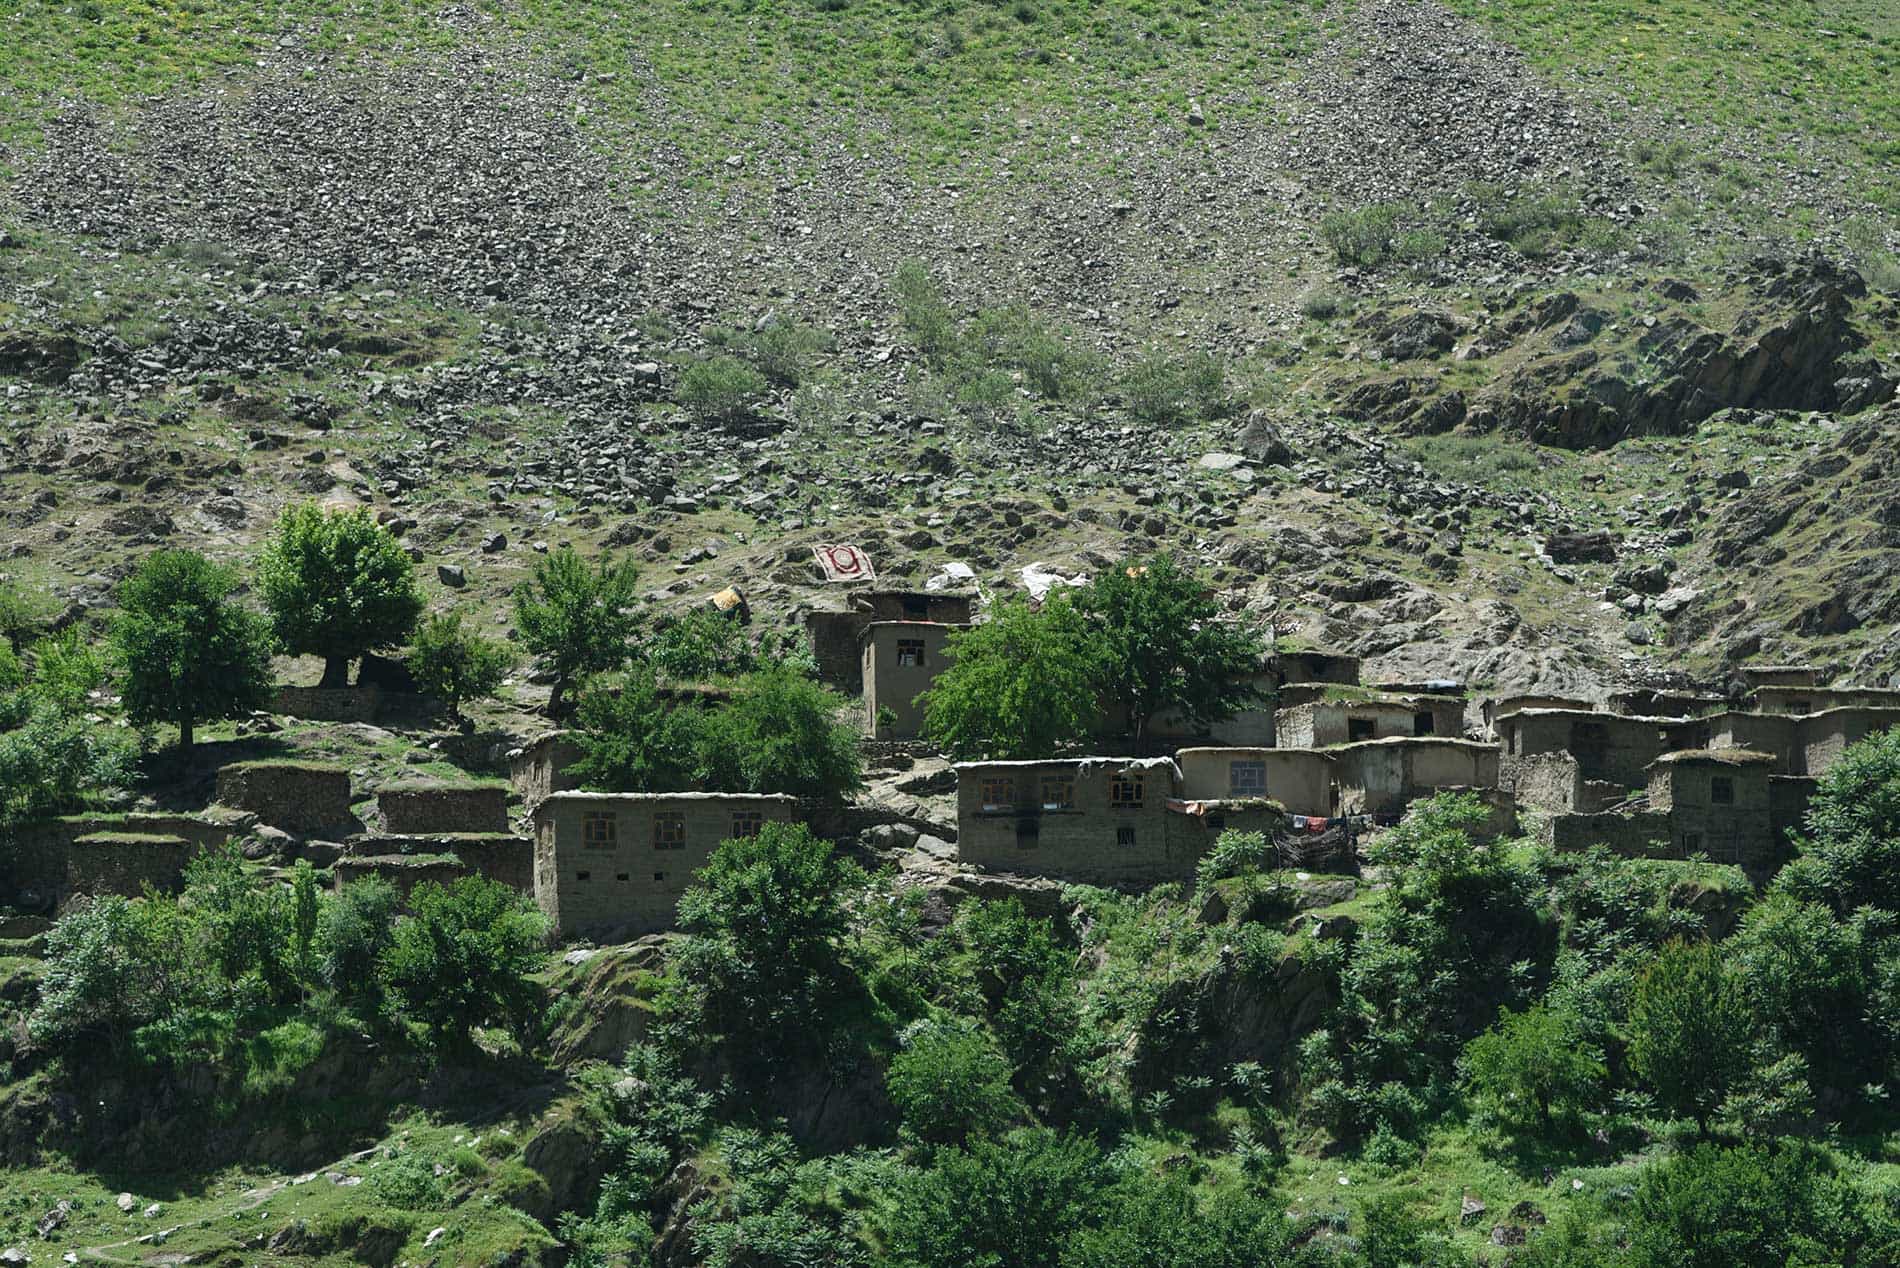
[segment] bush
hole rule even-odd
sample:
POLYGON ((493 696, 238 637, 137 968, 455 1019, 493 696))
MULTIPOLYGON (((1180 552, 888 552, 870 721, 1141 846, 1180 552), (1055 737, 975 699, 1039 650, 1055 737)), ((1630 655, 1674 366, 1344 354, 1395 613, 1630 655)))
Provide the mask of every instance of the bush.
POLYGON ((320 908, 315 940, 318 973, 323 981, 344 1001, 367 1005, 366 1011, 373 1013, 382 997, 378 963, 393 936, 395 918, 402 901, 394 885, 378 876, 367 876, 344 885, 335 896, 320 908))
POLYGON ((1687 1153, 1650 1166, 1636 1187, 1628 1224, 1628 1250, 1620 1263, 1628 1268, 1783 1268, 1791 1264, 1853 1263, 1859 1230, 1848 1194, 1825 1172, 1820 1157, 1797 1145, 1771 1150, 1754 1147, 1724 1148, 1703 1144, 1687 1153))
POLYGON ((1806 821, 1807 834, 1797 866, 1785 876, 1785 884, 1803 897, 1827 903, 1842 916, 1865 904, 1900 911, 1900 837, 1900 728, 1893 728, 1850 746, 1822 777, 1810 803, 1806 821))
POLYGON ((729 426, 744 423, 752 417, 757 404, 767 393, 769 385, 765 376, 750 365, 733 356, 721 355, 693 364, 682 374, 677 394, 678 403, 696 420, 713 426, 729 426))
POLYGON ((948 648, 949 663, 922 696, 926 732, 937 746, 956 759, 990 758, 998 761, 1052 757, 1059 746, 1085 738, 1097 713, 1093 693, 1094 661, 1087 622, 1063 594, 1052 594, 1038 612, 1019 600, 994 608, 989 621, 951 635, 948 648))
POLYGON ((104 790, 123 787, 132 779, 137 752, 132 737, 94 724, 56 700, 40 699, 30 689, 3 703, 17 712, 8 720, 15 725, 0 734, 0 828, 78 809, 93 795, 104 790))
POLYGON ((441 1206, 446 1198, 446 1187, 435 1173, 435 1159, 419 1152, 409 1152, 379 1160, 367 1173, 367 1187, 375 1198, 394 1209, 408 1211, 430 1210, 441 1206))
POLYGON ((893 288, 905 328, 927 361, 940 368, 955 356, 960 346, 956 321, 942 292, 922 262, 914 259, 902 262, 894 279, 893 288))
POLYGON ((50 618, 50 608, 44 598, 15 581, 0 581, 0 638, 14 654, 18 654, 41 633, 50 618))
POLYGON ((332 688, 347 686, 350 660, 374 649, 395 646, 407 639, 424 607, 410 559, 396 538, 363 508, 326 511, 313 503, 286 509, 258 562, 257 579, 279 641, 288 653, 320 655, 326 661, 321 686, 332 688))
POLYGON ((451 709, 458 709, 464 701, 494 695, 512 666, 512 658, 506 645, 463 626, 461 613, 432 614, 417 631, 407 666, 421 691, 446 701, 451 709))
POLYGON ((477 876, 468 876, 447 887, 431 882, 420 883, 409 897, 411 915, 397 922, 392 939, 379 958, 382 976, 402 1015, 428 1026, 438 1042, 465 1047, 475 1026, 504 1025, 519 1039, 531 1034, 543 996, 529 976, 542 966, 547 922, 529 898, 508 886, 477 876))
POLYGON ((575 718, 578 742, 585 755, 573 772, 588 787, 614 792, 663 792, 689 789, 698 778, 706 717, 692 706, 674 706, 660 699, 652 672, 644 665, 637 665, 616 688, 599 682, 582 694, 575 718))
POLYGON ((1578 1018, 1564 1011, 1539 1006, 1515 1013, 1505 1011, 1494 1026, 1467 1044, 1462 1059, 1468 1086, 1491 1103, 1508 1123, 1549 1133, 1555 1117, 1589 1107, 1607 1075, 1599 1053, 1586 1041, 1578 1018))
POLYGON ((700 682, 744 674, 759 664, 742 623, 708 605, 692 608, 667 622, 647 641, 646 658, 656 674, 676 682, 700 682))
POLYGON ((1101 1159, 1094 1145, 1082 1137, 1061 1137, 1047 1130, 1025 1128, 999 1141, 978 1141, 968 1150, 941 1150, 930 1167, 913 1173, 901 1183, 890 1211, 889 1243, 898 1263, 924 1268, 1059 1268, 1073 1233, 1094 1223, 1104 1190, 1101 1159))
POLYGON ((1392 205, 1375 205, 1359 209, 1328 212, 1321 218, 1319 229, 1321 237, 1339 264, 1346 266, 1375 267, 1383 262, 1392 254, 1399 209, 1392 205))
POLYGON ((1277 854, 1272 843, 1264 833, 1226 830, 1216 840, 1214 845, 1197 864, 1197 885, 1204 890, 1211 889, 1219 880, 1237 877, 1252 878, 1277 867, 1277 854))
POLYGON ((830 338, 824 332, 804 323, 774 315, 751 329, 718 329, 708 333, 708 342, 748 361, 774 385, 791 388, 799 386, 816 356, 830 347, 830 338))
POLYGON ((887 1076, 888 1092, 907 1129, 929 1144, 961 1144, 971 1135, 986 1135, 1004 1126, 1021 1111, 1011 1087, 1009 1062, 986 1035, 968 1022, 925 1021, 915 1024, 905 1034, 903 1048, 892 1058, 887 1076))
POLYGON ((636 601, 637 568, 630 562, 616 564, 604 556, 591 573, 571 548, 565 546, 538 561, 529 580, 517 587, 513 597, 515 617, 523 644, 552 671, 553 681, 548 708, 551 715, 561 717, 570 688, 584 677, 617 669, 627 660, 632 621, 630 610, 636 601))
POLYGON ((271 638, 263 620, 230 599, 238 583, 236 574, 191 551, 165 550, 148 557, 118 591, 120 609, 110 625, 114 655, 124 675, 123 698, 127 716, 136 723, 174 722, 179 727, 179 748, 190 750, 198 720, 236 717, 262 705, 269 691, 271 638))
POLYGON ((737 682, 730 702, 705 717, 699 762, 708 789, 727 792, 772 793, 835 801, 862 787, 862 761, 856 728, 836 720, 844 702, 840 697, 788 668, 775 667, 751 673, 737 682))
POLYGON ((1172 427, 1194 421, 1225 416, 1232 408, 1227 393, 1225 368, 1219 359, 1209 353, 1192 353, 1175 356, 1153 352, 1123 373, 1120 386, 1130 412, 1141 421, 1154 425, 1172 427))
POLYGON ((1664 948, 1637 980, 1628 1018, 1628 1060, 1631 1068, 1656 1094, 1665 1111, 1695 1119, 1702 1136, 1708 1135, 1710 1118, 1747 1071, 1754 1025, 1738 979, 1730 971, 1724 951, 1712 944, 1675 942, 1664 948))

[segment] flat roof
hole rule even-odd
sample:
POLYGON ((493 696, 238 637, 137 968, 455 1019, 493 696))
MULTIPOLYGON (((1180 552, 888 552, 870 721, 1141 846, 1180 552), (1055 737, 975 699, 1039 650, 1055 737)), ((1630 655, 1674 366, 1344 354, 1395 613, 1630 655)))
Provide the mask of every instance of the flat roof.
POLYGON ((1778 764, 1779 759, 1772 755, 1753 750, 1724 748, 1679 750, 1661 755, 1651 764, 1662 765, 1708 763, 1738 766, 1751 765, 1778 764))
POLYGON ((689 791, 646 793, 612 793, 566 790, 549 794, 538 803, 536 811, 556 803, 592 802, 631 803, 649 803, 671 801, 730 801, 767 802, 797 805, 798 798, 784 794, 767 794, 689 791))

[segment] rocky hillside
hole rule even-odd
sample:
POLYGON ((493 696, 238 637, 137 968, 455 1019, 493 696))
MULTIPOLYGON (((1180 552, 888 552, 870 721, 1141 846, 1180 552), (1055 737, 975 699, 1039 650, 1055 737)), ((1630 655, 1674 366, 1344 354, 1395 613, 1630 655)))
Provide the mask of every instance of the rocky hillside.
POLYGON ((1032 563, 1084 574, 1131 550, 1178 549, 1281 635, 1363 653, 1375 674, 1591 693, 1619 680, 1688 672, 1715 683, 1742 657, 1811 658, 1876 681, 1900 672, 1882 458, 1896 431, 1894 205, 1867 133, 1892 120, 1893 20, 1854 0, 1767 7, 1713 2, 1669 44, 1666 73, 1577 42, 1583 9, 1341 0, 1143 13, 1067 0, 920 12, 899 4, 545 7, 530 0, 430 8, 283 5, 270 14, 15 5, 0 70, 25 104, 0 149, 0 341, 9 573, 49 592, 70 621, 93 611, 139 551, 169 541, 241 557, 285 504, 310 497, 375 505, 441 577, 440 603, 492 612, 544 544, 635 551, 667 604, 737 583, 769 621, 824 599, 807 559, 814 540, 857 541, 892 580, 966 562, 999 595, 1032 563), (1745 119, 1709 83, 1749 91, 1799 49, 1810 90, 1745 119), (767 373, 709 397, 694 367, 726 351, 767 373))

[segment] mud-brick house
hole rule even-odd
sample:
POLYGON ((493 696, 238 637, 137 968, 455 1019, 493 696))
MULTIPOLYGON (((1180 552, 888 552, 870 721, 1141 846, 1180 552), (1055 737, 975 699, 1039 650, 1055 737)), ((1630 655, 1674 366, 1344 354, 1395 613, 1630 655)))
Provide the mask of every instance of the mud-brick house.
MULTIPOLYGON (((1647 783, 1649 765, 1670 748, 1670 728, 1681 726, 1681 719, 1633 717, 1592 710, 1554 709, 1527 709, 1498 717, 1495 725, 1501 752, 1500 785, 1515 792, 1523 759, 1566 753, 1575 761, 1589 802, 1607 801, 1647 783)), ((1528 798, 1520 797, 1521 804, 1536 804, 1528 798)))
POLYGON ((1841 709, 1900 709, 1900 691, 1868 687, 1765 686, 1755 689, 1747 701, 1757 713, 1800 716, 1841 709))
POLYGON ((1271 747, 1206 747, 1181 748, 1175 756, 1182 776, 1182 797, 1195 800, 1249 800, 1263 797, 1279 804, 1290 814, 1327 817, 1337 814, 1339 791, 1336 751, 1271 747))
POLYGON ((1376 739, 1429 736, 1461 738, 1463 734, 1464 700, 1455 696, 1370 693, 1362 697, 1331 695, 1326 687, 1282 688, 1275 715, 1276 746, 1291 748, 1321 748, 1376 739))
POLYGON ((800 806, 794 797, 769 794, 679 793, 613 794, 568 791, 549 794, 533 810, 535 900, 560 936, 631 936, 675 928, 678 899, 721 842, 755 835, 765 823, 797 820, 800 806))
POLYGON ((980 868, 1108 884, 1151 883, 1190 878, 1200 858, 1226 829, 1271 832, 1283 822, 1282 813, 1261 797, 1192 799, 1184 796, 1180 771, 1172 758, 1085 758, 1043 761, 974 762, 958 764, 959 860, 980 868))
POLYGON ((909 740, 922 735, 925 710, 916 700, 951 662, 949 644, 952 634, 969 627, 921 621, 878 621, 865 626, 861 635, 861 672, 864 694, 863 720, 866 734, 880 739, 909 740), (887 725, 879 726, 879 714, 887 712, 887 725))
POLYGON ((1397 737, 1345 745, 1334 750, 1337 790, 1336 813, 1343 815, 1397 815, 1413 802, 1443 792, 1476 791, 1495 807, 1491 832, 1502 835, 1515 829, 1515 802, 1508 797, 1497 799, 1500 757, 1496 745, 1442 737, 1397 737))
POLYGON ((1342 653, 1315 649, 1275 651, 1270 658, 1274 686, 1308 684, 1356 685, 1360 683, 1361 663, 1359 658, 1342 653))
POLYGON ((1649 809, 1669 816, 1671 853, 1678 857, 1706 853, 1713 861, 1759 867, 1771 861, 1778 847, 1769 785, 1778 760, 1772 755, 1739 749, 1682 751, 1662 755, 1651 767, 1648 788, 1649 809))
POLYGON ((854 696, 864 690, 862 637, 866 627, 877 622, 920 622, 950 626, 967 625, 972 620, 975 596, 969 593, 945 591, 867 590, 850 594, 843 609, 821 609, 807 612, 805 622, 821 682, 854 696))

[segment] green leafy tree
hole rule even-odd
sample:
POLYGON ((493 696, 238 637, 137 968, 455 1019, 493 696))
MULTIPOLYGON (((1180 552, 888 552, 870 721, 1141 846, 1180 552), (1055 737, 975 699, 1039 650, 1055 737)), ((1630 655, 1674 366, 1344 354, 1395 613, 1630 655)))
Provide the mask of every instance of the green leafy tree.
POLYGON ((362 1006, 372 1014, 383 997, 378 963, 393 938, 395 920, 401 905, 400 893, 386 879, 368 875, 344 885, 334 897, 320 907, 315 941, 318 973, 325 984, 344 1002, 362 1006))
POLYGON ((425 606, 410 559, 392 533, 376 523, 366 508, 328 510, 311 503, 285 510, 258 562, 257 578, 278 639, 289 653, 324 657, 323 688, 347 686, 350 662, 370 650, 398 645, 408 638, 425 606))
POLYGON ((646 642, 645 657, 656 674, 675 682, 701 682, 732 677, 757 669, 759 663, 743 625, 728 615, 709 606, 695 607, 667 622, 646 642))
POLYGON ((610 792, 665 792, 691 789, 698 777, 700 749, 706 727, 706 716, 696 707, 674 705, 661 699, 652 671, 644 664, 636 664, 616 687, 597 681, 580 695, 575 719, 578 743, 584 754, 573 774, 588 787, 610 792))
POLYGON ((1298 1264, 1327 1262, 1299 1247, 1311 1231, 1304 1225, 1287 1219, 1284 1205, 1272 1202, 1267 1196, 1224 1187, 1205 1199, 1197 1197, 1194 1187, 1180 1175, 1156 1176, 1143 1169, 1126 1176, 1106 1191, 1104 1211, 1098 1221, 1076 1229, 1062 1256, 1062 1268, 1286 1268, 1298 1264))
POLYGON ((32 648, 34 690, 37 695, 72 710, 83 709, 90 693, 104 685, 108 677, 108 661, 86 638, 77 626, 37 641, 32 648))
POLYGON ((132 901, 116 895, 78 898, 48 933, 38 1003, 28 1018, 28 1032, 37 1044, 82 1056, 89 1048, 86 1041, 98 1039, 109 1053, 128 1050, 138 1030, 211 995, 211 967, 200 951, 192 923, 172 900, 132 901))
POLYGON ((296 937, 292 907, 276 884, 262 886, 245 870, 243 856, 235 844, 227 842, 224 846, 203 851, 185 868, 183 904, 193 915, 201 931, 205 954, 226 983, 241 983, 253 977, 273 1001, 286 1002, 296 994, 297 979, 293 961, 296 937))
POLYGON ((308 859, 298 859, 293 871, 291 912, 292 920, 292 966, 299 983, 309 983, 314 976, 315 965, 314 950, 321 905, 314 869, 308 859))
POLYGON ((1687 1152, 1650 1166, 1637 1184, 1628 1221, 1628 1248, 1618 1264, 1627 1268, 1765 1268, 1862 1262, 1850 1253, 1862 1234, 1849 1197, 1827 1172, 1819 1153, 1794 1145, 1772 1150, 1755 1147, 1725 1148, 1705 1143, 1687 1152))
POLYGON ((1865 905, 1900 911, 1900 728, 1893 728, 1848 747, 1821 778, 1808 807, 1807 824, 1808 839, 1786 883, 1804 898, 1827 902, 1841 915, 1865 905))
POLYGON ((95 724, 57 700, 39 696, 30 686, 12 693, 0 692, 0 758, 0 828, 78 809, 90 797, 105 790, 125 786, 132 777, 137 754, 133 737, 95 724))
POLYGON ((1096 718, 1095 669, 1088 624, 1063 594, 1052 594, 1038 612, 1022 601, 1002 604, 985 623, 951 635, 947 649, 951 662, 923 696, 926 732, 940 748, 957 759, 1017 760, 1050 757, 1060 746, 1085 738, 1096 718))
POLYGON ((178 726, 180 749, 190 751, 198 721, 236 716, 262 705, 270 687, 270 635, 263 620, 231 599, 238 582, 235 572, 190 551, 165 550, 148 557, 118 591, 120 609, 111 624, 111 647, 124 676, 123 700, 127 716, 137 723, 170 722, 178 726))
POLYGON ((1748 1070, 1754 1023, 1738 977, 1728 969, 1725 952, 1714 944, 1677 942, 1665 947, 1636 980, 1627 1024, 1629 1064, 1671 1113, 1694 1119, 1701 1134, 1707 1136, 1712 1115, 1748 1070))
POLYGON ((530 579, 514 591, 515 619, 524 645, 546 665, 554 678, 548 710, 555 717, 564 715, 567 693, 577 682, 593 674, 614 671, 627 661, 632 623, 631 610, 636 601, 637 570, 631 562, 616 563, 603 557, 591 571, 571 548, 564 547, 539 560, 530 579))
POLYGON ((471 875, 444 886, 429 881, 419 884, 409 898, 410 915, 396 923, 391 941, 379 956, 382 976, 402 1015, 427 1026, 440 1044, 466 1047, 475 1026, 502 1025, 519 1038, 533 1033, 533 1021, 542 1001, 541 992, 530 976, 543 965, 547 922, 529 898, 507 885, 471 875))
POLYGON ((844 700, 817 683, 785 667, 776 666, 747 675, 738 682, 729 703, 709 714, 704 723, 700 763, 707 788, 717 791, 782 794, 835 801, 862 787, 862 762, 856 729, 838 719, 844 700))
POLYGON ((682 975, 699 993, 713 1032, 759 1039, 758 1051, 769 1061, 803 1050, 823 1038, 824 1021, 850 989, 850 972, 842 941, 850 922, 845 899, 866 884, 861 870, 839 857, 831 843, 814 836, 806 824, 766 823, 755 836, 721 842, 677 906, 681 925, 691 935, 676 958, 682 975))
POLYGON ((968 1150, 944 1149, 936 1155, 931 1166, 915 1172, 901 1183, 891 1206, 888 1239, 895 1262, 912 1268, 1059 1268, 1073 1233, 1096 1220, 1104 1192, 1102 1159, 1093 1143, 1082 1137, 1058 1135, 1045 1129, 1024 1127, 999 1140, 978 1140, 968 1150))
POLYGON ((463 625, 461 612, 430 615, 416 632, 407 666, 421 690, 446 702, 453 711, 465 701, 494 695, 512 666, 512 658, 506 645, 463 625))
POLYGON ((892 1057, 887 1076, 887 1090, 905 1125, 918 1139, 931 1144, 962 1144, 969 1136, 993 1133, 1019 1115, 1021 1107, 1010 1085, 1011 1065, 989 1037, 971 1023, 959 1021, 925 1021, 907 1030, 902 1049, 892 1057))
POLYGON ((1081 591, 1077 605, 1092 618, 1097 687, 1104 699, 1124 707, 1134 735, 1142 737, 1151 718, 1164 710, 1177 710, 1189 721, 1202 724, 1218 721, 1263 698, 1251 679, 1260 667, 1265 648, 1252 634, 1216 619, 1219 611, 1198 580, 1164 553, 1142 564, 1109 570, 1081 591))
POLYGON ((1505 1121, 1549 1133, 1556 1115, 1588 1108, 1607 1075, 1599 1053, 1586 1041, 1579 1018, 1564 1011, 1539 1005, 1520 1012, 1504 1012, 1495 1025, 1467 1044, 1463 1058, 1467 1083, 1474 1092, 1494 1104, 1505 1121))

